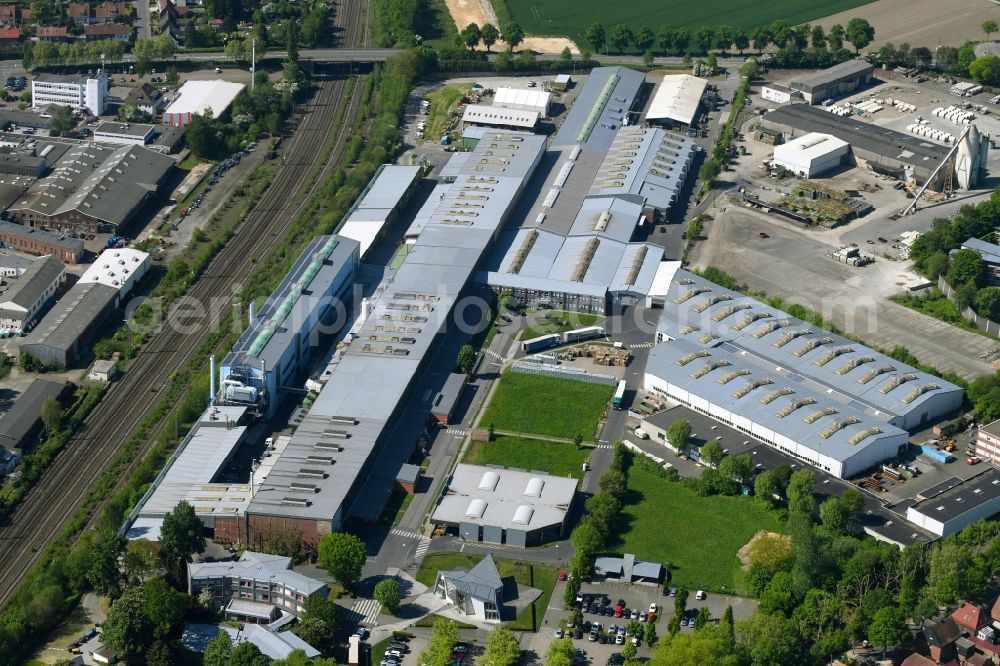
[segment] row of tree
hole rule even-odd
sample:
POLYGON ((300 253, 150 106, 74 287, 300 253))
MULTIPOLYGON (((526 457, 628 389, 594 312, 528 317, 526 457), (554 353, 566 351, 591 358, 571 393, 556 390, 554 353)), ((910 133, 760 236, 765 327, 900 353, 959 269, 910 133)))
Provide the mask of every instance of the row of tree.
POLYGON ((836 23, 827 34, 821 26, 800 25, 794 26, 780 19, 767 26, 759 26, 751 32, 746 28, 721 25, 714 28, 704 26, 692 31, 686 27, 661 26, 655 34, 649 26, 642 26, 637 32, 625 24, 615 25, 609 33, 601 22, 593 22, 584 33, 585 39, 596 52, 606 51, 610 45, 622 54, 633 46, 640 52, 657 52, 662 55, 693 53, 707 53, 715 48, 725 53, 734 48, 742 54, 751 45, 758 53, 773 45, 779 49, 791 48, 803 51, 811 44, 814 48, 840 51, 846 42, 854 46, 856 52, 870 44, 874 40, 875 30, 866 19, 856 18, 850 20, 846 27, 836 23))

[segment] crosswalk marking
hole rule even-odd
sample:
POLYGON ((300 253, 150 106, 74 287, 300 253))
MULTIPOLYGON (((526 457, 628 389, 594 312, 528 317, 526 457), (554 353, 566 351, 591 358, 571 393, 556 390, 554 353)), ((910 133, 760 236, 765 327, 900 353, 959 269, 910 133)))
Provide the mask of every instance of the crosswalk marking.
POLYGON ((637 348, 650 348, 654 346, 654 343, 650 342, 644 342, 642 343, 630 344, 629 347, 634 349, 637 348))
POLYGON ((613 448, 614 447, 610 444, 600 444, 595 447, 595 448, 599 450, 609 450, 613 448))
POLYGON ((364 623, 374 624, 376 621, 381 609, 381 604, 374 599, 358 599, 352 607, 351 611, 362 616, 359 622, 364 623))
POLYGON ((447 434, 458 435, 463 436, 467 434, 467 430, 460 428, 449 428, 446 430, 447 434))
POLYGON ((491 356, 501 361, 506 361, 506 358, 502 355, 488 348, 483 351, 488 355, 491 356))
POLYGON ((419 534, 399 528, 391 529, 390 533, 394 535, 408 538, 415 539, 422 538, 419 534))
POLYGON ((420 558, 424 556, 428 550, 431 544, 431 539, 430 539, 421 535, 418 545, 414 554, 414 558, 420 558))

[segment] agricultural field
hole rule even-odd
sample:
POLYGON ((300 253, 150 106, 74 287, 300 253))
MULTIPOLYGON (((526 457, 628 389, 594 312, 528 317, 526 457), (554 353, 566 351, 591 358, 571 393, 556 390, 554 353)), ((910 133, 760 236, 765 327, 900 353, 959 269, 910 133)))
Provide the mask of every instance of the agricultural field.
POLYGON ((610 551, 634 553, 638 559, 671 564, 672 572, 671 583, 689 588, 731 592, 742 589, 743 583, 737 552, 760 530, 781 532, 778 515, 763 508, 750 497, 701 496, 677 482, 671 482, 640 464, 633 464, 628 471, 628 492, 616 542, 610 545, 610 551))
POLYGON ((498 465, 523 469, 543 471, 555 476, 579 478, 582 474, 582 464, 590 454, 591 449, 577 446, 571 443, 545 441, 507 436, 498 436, 489 442, 472 442, 462 461, 469 464, 486 465, 498 465))
POLYGON ((610 3, 603 0, 493 0, 497 2, 506 1, 515 20, 530 34, 567 36, 580 46, 589 48, 583 34, 592 23, 601 22, 609 34, 612 27, 623 22, 637 32, 643 25, 649 26, 655 34, 661 26, 667 24, 673 27, 687 27, 693 30, 703 26, 714 27, 721 25, 751 28, 772 23, 775 19, 784 19, 793 25, 811 21, 868 4, 872 0, 813 0, 809 2, 798 0, 774 0, 764 3, 747 0, 720 0, 710 3, 689 2, 677 3, 610 3))
POLYGON ((586 440, 592 439, 598 421, 603 414, 613 391, 611 386, 546 376, 517 373, 507 370, 502 376, 480 422, 481 426, 485 427, 492 423, 496 430, 572 439, 579 434, 586 440))

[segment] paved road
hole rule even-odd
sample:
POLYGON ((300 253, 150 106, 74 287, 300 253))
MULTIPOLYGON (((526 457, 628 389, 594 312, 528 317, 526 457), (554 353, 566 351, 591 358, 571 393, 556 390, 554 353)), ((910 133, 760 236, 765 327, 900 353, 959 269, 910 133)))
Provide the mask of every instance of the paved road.
POLYGON ((137 30, 137 38, 146 39, 150 39, 152 35, 151 28, 151 22, 149 4, 148 0, 134 0, 136 12, 136 18, 134 25, 137 30))

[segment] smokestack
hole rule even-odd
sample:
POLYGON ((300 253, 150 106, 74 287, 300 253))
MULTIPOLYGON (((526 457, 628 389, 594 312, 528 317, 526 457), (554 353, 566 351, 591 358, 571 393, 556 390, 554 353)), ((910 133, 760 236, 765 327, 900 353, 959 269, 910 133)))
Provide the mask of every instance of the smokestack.
POLYGON ((214 403, 216 392, 216 360, 215 355, 210 355, 210 403, 214 403))
POLYGON ((254 319, 255 313, 255 308, 252 300, 249 305, 248 325, 252 323, 254 319))

